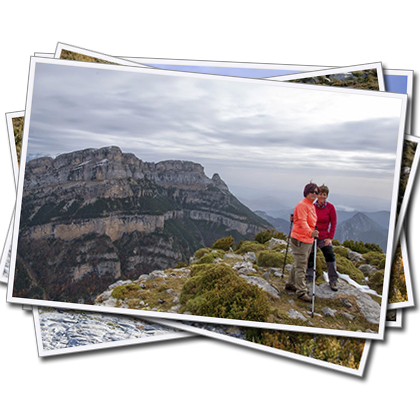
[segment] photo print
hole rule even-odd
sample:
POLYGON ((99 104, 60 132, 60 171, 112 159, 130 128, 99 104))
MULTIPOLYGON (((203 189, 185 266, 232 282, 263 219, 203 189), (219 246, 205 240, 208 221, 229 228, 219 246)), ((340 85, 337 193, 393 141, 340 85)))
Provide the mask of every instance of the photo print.
MULTIPOLYGON (((26 111, 31 119, 25 122, 23 149, 23 157, 30 160, 22 165, 21 174, 25 177, 25 185, 36 185, 40 187, 38 169, 30 166, 42 162, 42 168, 48 159, 54 169, 58 164, 61 172, 53 176, 64 177, 64 171, 72 169, 63 167, 60 161, 63 155, 71 158, 70 167, 74 162, 91 162, 95 167, 106 165, 111 161, 134 159, 136 146, 127 152, 131 155, 125 156, 121 148, 129 144, 132 148, 134 144, 142 144, 142 156, 144 160, 136 159, 131 164, 142 166, 148 173, 149 180, 156 184, 151 186, 154 195, 158 190, 167 189, 169 185, 173 186, 174 176, 171 171, 179 175, 180 168, 171 166, 179 161, 194 164, 189 167, 181 166, 181 170, 187 173, 186 178, 182 180, 183 186, 185 182, 196 182, 201 175, 206 187, 211 184, 217 193, 229 197, 228 201, 230 206, 233 203, 238 206, 235 211, 239 209, 245 212, 240 216, 245 217, 238 225, 235 220, 236 239, 231 234, 225 238, 246 242, 245 234, 251 226, 252 235, 271 227, 265 221, 237 199, 235 195, 243 194, 244 189, 251 190, 256 182, 261 182, 262 170, 258 168, 256 157, 264 160, 264 168, 268 164, 276 168, 277 173, 271 181, 279 183, 281 176, 286 174, 284 167, 280 173, 275 161, 271 160, 273 149, 262 148, 261 136, 257 146, 252 142, 256 135, 260 136, 261 126, 254 126, 256 120, 249 121, 248 116, 255 115, 255 110, 261 108, 258 114, 264 120, 264 132, 270 145, 276 149, 280 144, 287 147, 281 151, 284 153, 294 153, 290 149, 290 145, 296 146, 296 142, 300 142, 305 151, 313 149, 312 145, 306 150, 307 144, 301 129, 310 128, 313 134, 316 125, 317 135, 322 136, 322 125, 319 122, 322 121, 321 115, 316 115, 320 111, 319 103, 323 103, 322 109, 324 121, 327 121, 325 108, 329 109, 328 125, 335 121, 337 126, 355 123, 370 136, 379 135, 373 131, 371 123, 374 125, 374 121, 385 118, 386 124, 390 124, 387 131, 388 134, 394 130, 394 138, 388 140, 390 148, 385 155, 385 160, 391 161, 393 168, 388 171, 388 186, 385 189, 383 180, 387 177, 381 176, 381 189, 375 184, 375 195, 382 189, 387 191, 388 207, 390 211, 390 234, 388 239, 391 239, 396 215, 393 199, 399 177, 399 166, 396 162, 401 159, 401 147, 404 126, 406 98, 404 95, 389 94, 390 93, 368 92, 368 91, 349 91, 348 89, 307 86, 293 86, 291 84, 282 85, 280 82, 251 81, 237 78, 214 77, 216 76, 188 75, 185 73, 124 68, 120 66, 67 62, 61 60, 32 59, 30 86, 26 111), (79 149, 67 151, 71 137, 71 147, 75 146, 77 135, 86 135, 93 127, 91 124, 96 124, 92 118, 83 122, 75 122, 74 103, 72 105, 71 116, 66 108, 64 97, 66 97, 67 103, 73 102, 68 96, 71 92, 62 92, 65 83, 76 83, 78 91, 73 89, 74 99, 81 101, 87 92, 87 88, 95 87, 98 90, 89 93, 93 101, 89 108, 102 107, 109 120, 109 110, 117 106, 120 111, 122 105, 137 106, 136 113, 140 102, 143 108, 139 114, 136 114, 142 122, 137 128, 144 130, 142 142, 134 141, 129 131, 129 125, 119 128, 125 130, 124 142, 114 137, 117 127, 110 127, 110 125, 101 125, 101 130, 107 126, 107 132, 98 132, 93 136, 88 145, 93 146, 87 150, 95 149, 100 154, 85 156, 83 151, 87 149, 79 149), (46 139, 40 140, 48 132, 51 137, 51 123, 62 123, 56 111, 62 111, 73 122, 71 129, 69 126, 67 141, 53 142, 56 149, 52 158, 51 144, 46 139), (291 123, 293 118, 299 118, 299 122, 305 121, 298 131, 293 132, 290 124, 286 127, 283 125, 281 130, 287 129, 289 135, 295 136, 296 142, 290 142, 290 137, 282 143, 276 140, 273 134, 280 130, 278 119, 273 117, 274 107, 283 112, 280 124, 291 123), (53 111, 57 114, 47 122, 38 121, 36 115, 47 115, 45 105, 52 102, 43 100, 44 95, 56 95, 60 91, 60 106, 53 111), (136 100, 129 104, 126 102, 115 103, 115 97, 108 102, 103 87, 104 82, 115 88, 115 92, 108 88, 106 94, 124 95, 127 98, 127 92, 135 93, 136 100), (238 123, 248 132, 248 139, 242 138, 241 144, 237 135, 238 127, 233 131, 233 127, 228 121, 238 123), (160 165, 157 167, 148 163, 167 162, 162 152, 171 148, 170 166, 160 165), (227 148, 226 141, 222 142, 214 137, 215 132, 232 137, 227 148), (152 119, 158 121, 159 118, 159 134, 150 124, 152 114, 156 117, 152 119), (239 115, 237 110, 232 114, 233 105, 237 107, 239 97, 244 108, 239 115), (212 155, 202 149, 211 146, 217 150, 217 155, 212 155), (235 145, 235 162, 230 161, 232 146, 235 145), (220 177, 219 172, 226 174, 230 186, 220 177), (205 168, 215 174, 210 178, 203 173, 205 168), (194 103, 195 107, 181 110, 180 102, 189 107, 194 103), (360 124, 360 118, 369 115, 372 121, 366 120, 360 124), (243 175, 252 169, 252 177, 247 179, 243 175), (45 83, 53 79, 64 83, 57 84, 45 83), (34 180, 27 182, 29 174, 36 176, 34 180), (177 112, 168 120, 169 110, 177 112), (267 127, 267 123, 275 121, 274 127, 267 127), (211 110, 215 119, 212 121, 209 118, 211 110), (175 97, 177 100, 177 108, 173 102, 175 97), (341 107, 343 112, 342 114, 336 111, 341 107), (193 180, 187 178, 193 172, 193 180), (48 142, 48 156, 45 154, 48 142), (138 88, 140 83, 142 88, 140 93, 138 88), (292 114, 284 115, 292 109, 292 114), (145 123, 145 115, 150 116, 145 123), (157 140, 160 146, 154 147, 157 140), (207 112, 204 122, 202 116, 207 112), (242 140, 251 140, 250 144, 242 140), (53 88, 54 92, 46 92, 53 88), (318 107, 310 104, 318 103, 318 107), (117 142, 117 146, 109 143, 117 142), (36 126, 41 132, 36 132, 36 126), (201 109, 196 109, 199 104, 201 109), (350 119, 349 114, 354 114, 350 119), (31 133, 35 126, 34 134, 31 133), (266 102, 269 99, 269 107, 266 102), (57 157, 61 156, 56 163, 57 157), (281 90, 281 95, 277 94, 281 90)), ((112 223, 112 230, 107 230, 109 221, 104 221, 102 205, 105 205, 105 213, 111 210, 107 207, 109 203, 105 203, 109 199, 104 197, 98 201, 97 190, 94 197, 90 197, 88 201, 93 199, 88 205, 84 198, 78 198, 77 193, 68 205, 63 202, 60 210, 56 209, 50 212, 50 216, 57 216, 55 212, 57 210, 62 216, 67 215, 57 224, 58 219, 51 220, 40 220, 38 217, 34 217, 37 212, 39 216, 46 216, 45 207, 41 213, 35 210, 39 204, 41 207, 48 203, 31 203, 28 208, 25 200, 23 207, 21 201, 23 195, 26 197, 36 197, 39 201, 42 198, 38 189, 36 194, 25 195, 30 190, 23 188, 23 183, 19 188, 17 215, 19 215, 19 220, 16 220, 15 227, 21 226, 19 233, 19 251, 17 246, 12 251, 11 271, 14 273, 13 251, 27 258, 29 249, 25 249, 25 240, 22 239, 26 235, 31 237, 31 243, 35 237, 51 245, 50 234, 59 241, 66 241, 67 246, 70 239, 76 247, 95 246, 95 237, 102 229, 111 234, 111 243, 121 239, 126 230, 134 229, 138 235, 140 223, 141 229, 164 229, 160 223, 171 227, 172 231, 180 229, 177 224, 180 219, 193 222, 202 242, 196 241, 199 236, 189 241, 184 236, 177 245, 180 256, 185 258, 194 248, 203 249, 202 245, 214 245, 218 239, 224 239, 220 235, 227 232, 208 228, 209 224, 215 223, 211 212, 205 212, 204 209, 177 207, 174 202, 168 204, 167 197, 162 201, 160 196, 158 203, 142 195, 142 207, 150 213, 144 214, 139 219, 138 215, 125 215, 122 221, 120 218, 119 224, 112 223), (72 211, 83 209, 79 214, 81 218, 76 221, 73 216, 69 216, 72 211), (100 219, 88 220, 92 214, 90 211, 99 211, 100 219), (196 226, 203 221, 207 229, 201 230, 196 226), (36 212, 35 214, 26 214, 26 209, 31 208, 36 212), (28 223, 24 229, 21 222, 28 223), (101 226, 96 232, 98 221, 101 226), (91 245, 83 241, 87 238, 91 245), (83 226, 77 224, 83 220, 83 226), (27 215, 22 219, 23 212, 27 215), (79 242, 83 236, 82 244, 79 242)), ((9 282, 8 301, 44 305, 49 302, 60 307, 74 307, 75 304, 78 309, 90 309, 87 305, 94 303, 109 305, 109 299, 105 297, 112 294, 107 292, 107 286, 116 282, 109 279, 121 276, 121 266, 118 265, 113 257, 109 260, 95 261, 96 267, 101 267, 96 274, 96 281, 91 281, 88 287, 83 284, 83 276, 91 277, 90 263, 79 264, 84 261, 69 262, 68 259, 58 255, 55 257, 63 262, 62 271, 51 273, 52 277, 49 280, 45 270, 52 267, 47 264, 45 267, 32 268, 30 274, 25 267, 25 264, 20 265, 20 269, 17 266, 17 274, 21 276, 14 286, 16 275, 12 282, 9 282), (79 281, 70 283, 70 285, 57 284, 57 280, 51 279, 61 277, 61 283, 65 280, 60 276, 75 278, 79 281), (31 276, 35 272, 43 271, 43 279, 38 279, 27 288, 25 287, 28 282, 31 283, 31 276), (104 292, 97 294, 102 287, 104 292), (40 283, 47 282, 44 287, 40 283)), ((237 323, 237 325, 255 326, 272 326, 273 328, 296 329, 301 327, 283 323, 278 307, 277 311, 266 295, 262 295, 259 287, 243 279, 253 295, 249 302, 250 307, 260 308, 266 306, 258 304, 262 298, 267 304, 264 313, 257 313, 250 315, 249 319, 242 319, 248 317, 252 310, 246 309, 247 314, 235 311, 227 316, 222 316, 224 309, 220 313, 217 306, 216 316, 208 315, 211 311, 203 310, 200 304, 200 293, 187 293, 184 297, 185 301, 191 300, 190 305, 186 304, 180 314, 178 309, 169 309, 175 312, 165 312, 169 310, 163 307, 161 313, 155 305, 155 311, 149 311, 150 316, 229 323, 237 323)), ((139 309, 129 307, 133 303, 137 305, 142 301, 138 297, 141 286, 130 279, 123 280, 125 282, 131 281, 133 285, 126 283, 117 291, 122 293, 121 295, 115 292, 112 298, 118 301, 115 296, 131 301, 128 308, 121 307, 119 303, 115 303, 115 306, 106 306, 106 311, 131 314, 139 309), (133 289, 136 299, 125 296, 126 291, 133 289)), ((382 337, 386 307, 381 307, 380 322, 377 331, 369 330, 365 336, 382 337)), ((213 270, 224 270, 222 277, 231 273, 234 284, 239 277, 225 264, 213 270)), ((183 280, 186 267, 173 267, 176 271, 174 276, 179 278, 175 282, 178 286, 183 280)), ((350 335, 357 335, 361 333, 352 330, 339 330, 334 328, 325 328, 331 334, 337 334, 340 331, 341 336, 344 332, 350 335)), ((384 285, 389 282, 391 258, 386 259, 384 285)), ((216 222, 226 227, 232 221, 220 213, 216 222)), ((303 175, 302 171, 296 172, 296 162, 291 168, 288 165, 288 176, 291 172, 297 178, 303 175)), ((194 280, 188 284, 194 289, 194 281, 207 281, 202 279, 203 272, 191 277, 194 280)), ((102 251, 104 256, 109 256, 112 248, 105 246, 102 251)), ((385 198, 374 197, 370 204, 384 202, 385 198)), ((128 123, 133 121, 128 113, 120 117, 128 123)), ((139 263, 129 277, 138 276, 139 263)), ((160 267, 148 267, 149 274, 158 271, 160 267)), ((375 154, 377 160, 378 153, 376 145, 370 152, 375 154)), ((140 261, 133 249, 133 255, 130 256, 135 259, 130 261, 140 261)), ((126 202, 127 197, 117 197, 122 200, 117 207, 126 202)), ((311 168, 311 174, 321 170, 321 165, 318 168, 311 168)), ((121 185, 118 185, 113 193, 121 193, 121 185)), ((324 327, 319 326, 301 328, 311 330, 324 327)), ((43 253, 47 250, 37 246, 37 252, 43 253)), ((286 194, 290 201, 295 193, 290 192, 286 194)), ((51 198, 51 190, 49 188, 45 199, 51 198)), ((52 180, 47 173, 45 181, 47 184, 52 180)), ((30 264, 40 261, 39 257, 35 258, 35 255, 30 264)), ((344 178, 349 181, 350 175, 347 174, 347 166, 344 178)), ((306 164, 300 161, 297 163, 302 169, 306 164)), ((381 141, 381 152, 387 142, 381 141)), ((63 127, 58 130, 63 139, 63 127)), ((206 264, 195 264, 203 269, 206 264)), ((83 147, 87 147, 87 141, 83 140, 83 147)), ((67 188, 59 187, 60 191, 67 191, 67 188)), ((369 177, 369 182, 375 182, 373 177, 369 177)), ((176 263, 187 263, 181 259, 176 263)), ((351 184, 346 184, 346 188, 350 188, 351 184)), ((166 273, 163 273, 161 278, 165 278, 166 273)), ((149 281, 136 279, 138 282, 149 281)), ((98 114, 98 109, 95 109, 95 114, 98 114)), ((360 171, 356 172, 360 178, 360 171)), ((126 243, 123 248, 128 249, 126 243)), ((383 296, 387 293, 386 287, 383 296)), ((143 259, 144 253, 139 257, 143 259)), ((59 247, 53 246, 58 251, 59 247)), ((89 253, 84 254, 84 259, 89 253)), ((98 254, 96 251, 94 254, 96 257, 98 254)), ((304 185, 301 179, 299 182, 304 185)))
MULTIPOLYGON (((121 317, 124 318, 126 317, 121 317)), ((303 334, 302 333, 302 335, 303 335, 303 334)))

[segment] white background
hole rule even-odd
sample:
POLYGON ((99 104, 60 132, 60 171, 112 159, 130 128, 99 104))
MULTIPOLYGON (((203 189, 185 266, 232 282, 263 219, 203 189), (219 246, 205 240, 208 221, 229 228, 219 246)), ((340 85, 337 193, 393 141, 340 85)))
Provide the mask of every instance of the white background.
MULTIPOLYGON (((6 287, 0 284, 0 355, 2 366, 0 378, 0 403, 5 415, 11 408, 14 418, 43 419, 97 418, 108 419, 135 417, 182 419, 233 418, 274 418, 286 415, 312 419, 368 417, 385 418, 416 414, 418 392, 412 380, 420 375, 419 348, 420 313, 417 308, 404 311, 403 328, 387 330, 385 341, 373 345, 363 379, 205 338, 196 338, 74 355, 43 360, 37 356, 32 316, 19 307, 5 303, 6 287)), ((163 58, 336 66, 354 65, 382 61, 384 68, 420 71, 417 16, 412 1, 400 1, 384 11, 386 3, 377 1, 328 3, 304 1, 288 6, 278 1, 185 1, 89 2, 76 0, 64 6, 52 1, 10 2, 2 6, 1 41, 0 113, 24 110, 29 58, 34 52, 53 52, 58 41, 113 55, 163 58)), ((2 200, 0 208, 0 242, 5 238, 14 203, 14 187, 5 120, 0 121, 0 165, 2 200)), ((416 282, 420 275, 420 262, 416 259, 420 249, 420 223, 417 216, 420 210, 419 183, 412 196, 408 228, 409 249, 415 301, 418 297, 416 282)), ((414 94, 413 135, 420 135, 420 116, 416 105, 419 89, 415 82, 414 94)))

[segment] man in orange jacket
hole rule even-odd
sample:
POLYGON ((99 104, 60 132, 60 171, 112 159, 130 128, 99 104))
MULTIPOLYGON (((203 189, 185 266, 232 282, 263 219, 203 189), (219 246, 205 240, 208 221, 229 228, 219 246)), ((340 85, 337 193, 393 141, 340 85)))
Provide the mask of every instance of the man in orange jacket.
POLYGON ((306 272, 308 263, 308 259, 312 249, 314 238, 318 238, 318 231, 315 229, 317 220, 317 215, 313 203, 316 199, 319 192, 317 184, 309 183, 304 188, 303 194, 305 198, 296 205, 293 216, 293 228, 291 234, 291 247, 294 258, 294 263, 289 276, 286 286, 286 290, 295 291, 298 298, 306 302, 311 302, 312 300, 308 294, 308 290, 306 284, 306 272))

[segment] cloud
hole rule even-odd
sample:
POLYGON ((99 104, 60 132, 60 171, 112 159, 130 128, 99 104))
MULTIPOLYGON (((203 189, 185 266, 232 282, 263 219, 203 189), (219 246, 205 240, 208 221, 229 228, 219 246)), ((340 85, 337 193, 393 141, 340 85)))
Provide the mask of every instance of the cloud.
POLYGON ((29 153, 55 155, 85 148, 117 145, 125 152, 135 153, 141 160, 154 161, 173 159, 192 160, 203 164, 207 171, 232 174, 232 182, 255 183, 255 178, 261 180, 260 174, 273 179, 290 176, 290 185, 298 185, 301 180, 313 178, 317 173, 340 174, 350 178, 364 176, 368 185, 371 177, 382 176, 382 181, 389 191, 393 179, 401 103, 397 99, 366 94, 335 92, 300 85, 284 84, 276 82, 253 82, 235 78, 221 80, 203 76, 191 77, 182 73, 158 71, 154 74, 141 70, 129 71, 120 67, 101 68, 96 65, 80 66, 70 62, 63 65, 37 63, 35 76, 29 138, 29 153))

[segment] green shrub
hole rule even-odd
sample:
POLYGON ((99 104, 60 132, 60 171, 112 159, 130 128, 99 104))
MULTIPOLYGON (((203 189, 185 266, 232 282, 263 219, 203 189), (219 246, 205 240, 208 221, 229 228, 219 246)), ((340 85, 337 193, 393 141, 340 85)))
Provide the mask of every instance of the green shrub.
POLYGON ((175 266, 174 268, 177 269, 187 267, 188 265, 187 263, 183 261, 179 261, 175 266))
POLYGON ((367 284, 371 289, 375 290, 378 294, 382 294, 383 292, 384 273, 384 269, 376 272, 370 276, 367 284))
POLYGON ((333 248, 335 255, 339 255, 345 258, 349 258, 348 257, 349 250, 347 248, 340 246, 335 246, 333 248))
POLYGON ((134 298, 139 297, 139 293, 142 289, 141 288, 138 284, 127 284, 129 285, 124 285, 115 287, 111 293, 112 297, 118 300, 121 300, 127 298, 134 298))
MULTIPOLYGON (((286 249, 287 247, 287 245, 282 244, 278 244, 273 247, 272 248, 273 251, 281 251, 286 249)), ((289 245, 289 249, 288 253, 290 251, 290 247, 289 245)))
POLYGON ((323 278, 323 272, 327 270, 327 266, 325 261, 322 255, 322 253, 318 252, 317 251, 317 255, 316 260, 317 258, 316 267, 316 278, 318 279, 323 278))
POLYGON ((364 243, 363 241, 345 240, 342 245, 354 251, 363 254, 370 252, 368 251, 373 251, 383 253, 383 251, 380 247, 379 245, 372 243, 364 243))
POLYGON ((267 248, 263 245, 259 243, 250 241, 243 241, 241 245, 235 252, 238 254, 244 254, 248 252, 253 252, 257 254, 257 252, 261 251, 266 249, 267 248))
POLYGON ((208 264, 213 263, 215 259, 224 257, 223 256, 223 254, 219 252, 211 252, 209 253, 204 255, 197 261, 193 264, 208 264))
POLYGON ((194 254, 194 257, 199 259, 206 254, 210 252, 211 252, 211 248, 200 248, 202 249, 198 249, 194 254))
POLYGON ((270 240, 272 238, 287 240, 287 236, 283 233, 272 229, 270 230, 265 230, 260 232, 255 236, 254 241, 263 244, 270 240))
POLYGON ((265 250, 260 252, 257 258, 257 262, 258 266, 267 267, 282 267, 284 263, 285 254, 280 253, 280 252, 269 250, 265 250))
POLYGON ((220 239, 215 242, 212 246, 213 249, 220 249, 224 251, 227 251, 234 246, 234 239, 232 236, 228 236, 220 239))
POLYGON ((337 265, 337 271, 342 274, 346 274, 350 276, 352 279, 360 284, 364 284, 363 282, 365 277, 363 273, 357 268, 353 265, 351 261, 339 255, 336 255, 337 265))
POLYGON ((254 285, 248 284, 246 280, 238 276, 231 267, 221 263, 221 265, 214 265, 200 270, 184 284, 180 297, 181 311, 186 312, 190 312, 196 315, 233 319, 249 320, 263 322, 267 320, 270 311, 268 299, 264 291, 254 285))
POLYGON ((213 263, 208 263, 210 264, 197 264, 199 265, 194 264, 191 266, 190 270, 190 277, 194 277, 195 276, 202 271, 206 271, 213 267, 214 267, 213 263))
POLYGON ((374 266, 379 269, 384 268, 386 259, 384 254, 376 251, 371 251, 362 255, 366 262, 366 263, 374 266))

